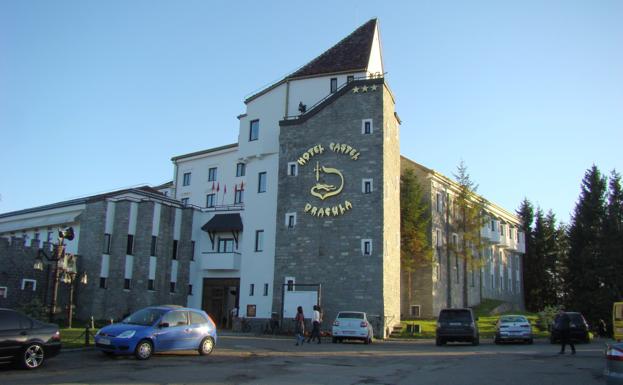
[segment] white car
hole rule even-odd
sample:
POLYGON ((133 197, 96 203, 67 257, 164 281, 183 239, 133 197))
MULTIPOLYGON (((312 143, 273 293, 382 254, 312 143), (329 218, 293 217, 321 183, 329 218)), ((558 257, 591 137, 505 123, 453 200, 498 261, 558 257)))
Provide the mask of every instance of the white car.
POLYGON ((522 341, 529 344, 533 343, 533 337, 530 321, 523 315, 502 315, 499 319, 496 325, 496 333, 493 341, 497 344, 506 341, 522 341))
POLYGON ((351 311, 344 311, 339 312, 333 324, 332 331, 332 343, 341 342, 346 339, 356 339, 361 340, 366 344, 372 343, 373 335, 373 328, 368 320, 365 312, 351 311))

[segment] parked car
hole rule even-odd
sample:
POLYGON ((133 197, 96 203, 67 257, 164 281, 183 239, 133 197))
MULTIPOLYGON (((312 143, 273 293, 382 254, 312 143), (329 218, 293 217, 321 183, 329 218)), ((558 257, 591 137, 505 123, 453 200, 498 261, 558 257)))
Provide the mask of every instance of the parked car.
MULTIPOLYGON (((570 339, 575 342, 580 342, 589 343, 591 338, 589 331, 589 326, 582 314, 578 312, 565 312, 570 318, 570 339)), ((560 331, 558 319, 559 315, 557 315, 550 328, 550 343, 554 344, 560 342, 560 331)))
POLYGON ((95 337, 95 344, 98 349, 107 354, 116 355, 133 355, 140 360, 149 359, 154 352, 159 352, 179 350, 196 350, 202 355, 209 355, 213 350, 217 341, 217 333, 215 323, 204 311, 172 305, 148 307, 138 311, 127 317, 120 323, 109 325, 99 330, 95 337))
POLYGON ((606 363, 606 367, 604 373, 606 379, 606 383, 610 385, 618 384, 623 385, 623 343, 616 343, 612 344, 607 344, 605 353, 606 363))
POLYGON ((35 369, 43 365, 46 360, 58 354, 61 348, 61 339, 58 325, 41 322, 16 311, 10 309, 0 308, 0 363, 16 363, 26 369, 35 369))
POLYGON ((361 340, 366 344, 372 343, 373 337, 373 328, 368 320, 365 312, 351 311, 344 311, 338 313, 332 327, 332 343, 341 342, 344 340, 353 339, 361 340))
POLYGON ((497 344, 502 342, 513 341, 522 341, 531 344, 533 343, 533 338, 531 325, 528 319, 522 315, 503 315, 498 320, 496 324, 496 333, 493 341, 497 344))
POLYGON ((436 346, 444 345, 448 342, 452 341, 461 342, 470 342, 474 345, 479 345, 479 332, 477 322, 477 317, 475 317, 472 310, 468 308, 459 308, 455 309, 442 309, 439 314, 436 331, 436 346))

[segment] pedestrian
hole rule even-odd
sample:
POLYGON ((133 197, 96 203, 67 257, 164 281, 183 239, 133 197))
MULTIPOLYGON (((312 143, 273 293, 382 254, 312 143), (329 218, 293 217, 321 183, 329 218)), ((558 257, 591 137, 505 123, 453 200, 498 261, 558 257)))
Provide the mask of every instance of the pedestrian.
POLYGON ((555 321, 557 329, 560 331, 561 347, 559 354, 564 354, 566 345, 568 344, 572 350, 571 354, 576 354, 575 347, 570 337, 570 316, 566 313, 564 308, 560 308, 560 309, 555 321))
POLYGON ((305 339, 304 335, 305 329, 303 309, 302 306, 298 306, 297 309, 297 313, 294 320, 295 320, 295 328, 296 346, 301 345, 303 344, 305 339))
POLYGON ((603 319, 600 319, 599 322, 599 328, 598 332, 599 336, 603 338, 608 337, 607 325, 603 319))
POLYGON ((312 324, 312 330, 309 339, 306 341, 309 343, 315 339, 317 339, 319 345, 321 342, 320 333, 321 317, 320 308, 318 305, 314 305, 313 309, 312 324))

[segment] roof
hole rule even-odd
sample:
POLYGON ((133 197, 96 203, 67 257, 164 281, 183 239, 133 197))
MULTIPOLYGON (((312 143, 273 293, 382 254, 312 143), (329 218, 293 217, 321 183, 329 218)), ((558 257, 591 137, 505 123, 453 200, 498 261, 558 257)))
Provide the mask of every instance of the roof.
POLYGON ((308 76, 357 70, 365 70, 368 65, 377 22, 376 17, 365 23, 335 45, 287 77, 289 79, 308 76))
POLYGON ((144 185, 136 188, 129 188, 90 196, 78 198, 51 204, 10 212, 0 214, 0 218, 4 218, 19 215, 26 214, 70 206, 89 203, 101 200, 118 195, 128 193, 135 193, 146 196, 146 197, 159 199, 180 205, 180 202, 167 197, 152 187, 144 185))
POLYGON ((173 157, 170 159, 174 162, 181 159, 197 156, 228 149, 237 147, 239 143, 232 143, 234 144, 230 144, 199 151, 181 155, 173 157))
POLYGON ((202 230, 209 232, 243 231, 242 221, 239 213, 235 214, 217 214, 205 224, 202 226, 202 230))
POLYGON ((361 72, 366 71, 369 63, 370 55, 377 23, 377 19, 373 18, 358 28, 339 42, 291 74, 277 82, 253 94, 245 99, 245 103, 247 103, 289 80, 324 74, 329 74, 345 72, 361 72))

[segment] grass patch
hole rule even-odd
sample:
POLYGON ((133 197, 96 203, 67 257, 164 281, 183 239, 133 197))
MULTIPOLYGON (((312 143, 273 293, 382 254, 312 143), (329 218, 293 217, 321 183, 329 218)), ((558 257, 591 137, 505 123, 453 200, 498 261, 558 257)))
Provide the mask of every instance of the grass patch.
MULTIPOLYGON (((62 348, 74 348, 85 347, 85 328, 64 328, 60 330, 61 336, 62 348)), ((93 337, 97 331, 97 329, 89 329, 90 335, 89 341, 91 346, 95 343, 93 337)))

